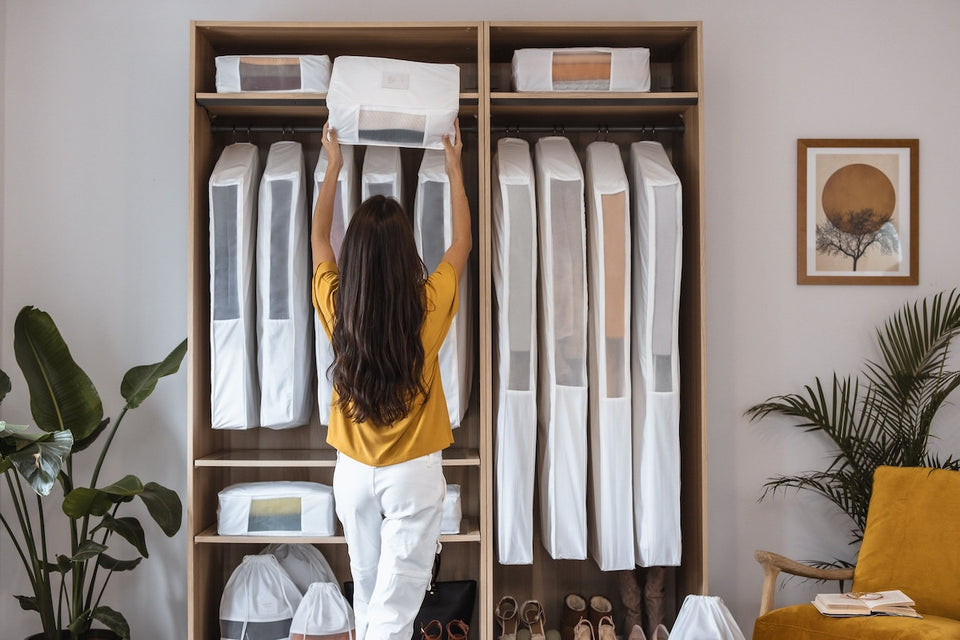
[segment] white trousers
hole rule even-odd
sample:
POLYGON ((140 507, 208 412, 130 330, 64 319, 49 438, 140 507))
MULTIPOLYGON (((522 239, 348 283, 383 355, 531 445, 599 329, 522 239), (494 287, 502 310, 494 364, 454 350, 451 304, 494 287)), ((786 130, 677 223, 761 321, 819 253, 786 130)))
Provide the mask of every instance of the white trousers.
POLYGON ((354 582, 354 607, 357 640, 410 640, 413 623, 424 598, 438 544, 446 485, 442 471, 441 452, 436 452, 413 460, 384 467, 371 467, 339 453, 333 481, 336 512, 342 524, 349 552, 351 572, 354 582))

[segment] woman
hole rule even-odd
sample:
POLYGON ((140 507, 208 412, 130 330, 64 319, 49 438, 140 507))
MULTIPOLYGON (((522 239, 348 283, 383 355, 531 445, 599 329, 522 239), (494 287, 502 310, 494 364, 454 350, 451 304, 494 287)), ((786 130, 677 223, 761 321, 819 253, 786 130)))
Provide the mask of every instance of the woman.
POLYGON ((343 162, 335 131, 324 125, 323 140, 329 163, 319 192, 312 228, 314 306, 333 346, 332 382, 334 388, 327 440, 339 452, 333 483, 337 514, 343 526, 354 584, 354 607, 358 640, 408 640, 427 587, 439 537, 445 487, 440 452, 454 442, 441 382, 437 354, 458 307, 458 283, 472 248, 469 207, 462 178, 460 129, 456 122, 454 140, 444 137, 445 165, 450 184, 452 212, 452 242, 436 270, 428 276, 418 255, 412 229, 400 203, 377 195, 361 204, 347 228, 337 264, 329 239, 338 174, 343 162))

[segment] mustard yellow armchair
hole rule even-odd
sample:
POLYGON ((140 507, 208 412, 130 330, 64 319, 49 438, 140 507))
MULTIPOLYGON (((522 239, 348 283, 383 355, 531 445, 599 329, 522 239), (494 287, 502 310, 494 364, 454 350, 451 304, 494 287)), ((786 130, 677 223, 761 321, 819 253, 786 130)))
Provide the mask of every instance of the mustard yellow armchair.
POLYGON ((803 565, 769 551, 757 551, 754 555, 765 571, 760 612, 754 627, 753 640, 942 640, 960 640, 960 471, 921 468, 877 467, 864 535, 855 568, 822 570, 803 565), (810 604, 773 608, 777 577, 781 572, 804 577, 827 580, 852 580, 851 591, 901 590, 914 599, 922 619, 881 616, 838 618, 823 616, 810 604))

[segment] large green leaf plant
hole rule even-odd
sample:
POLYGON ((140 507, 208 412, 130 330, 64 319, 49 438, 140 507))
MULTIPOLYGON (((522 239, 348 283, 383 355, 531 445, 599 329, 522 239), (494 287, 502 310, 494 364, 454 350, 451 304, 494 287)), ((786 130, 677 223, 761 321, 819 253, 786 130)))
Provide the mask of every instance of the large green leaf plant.
MULTIPOLYGON (((124 639, 130 636, 129 625, 121 613, 102 603, 105 588, 114 573, 133 570, 148 554, 144 528, 136 517, 118 514, 122 505, 138 498, 161 531, 169 537, 177 533, 182 523, 182 502, 175 492, 155 482, 144 483, 134 475, 126 475, 108 484, 100 483, 100 472, 125 413, 139 406, 152 392, 160 378, 177 372, 187 350, 185 340, 160 362, 132 368, 123 377, 120 391, 125 403, 115 421, 104 417, 101 399, 91 380, 75 361, 50 315, 33 307, 24 307, 15 319, 14 353, 28 389, 34 426, 13 425, 0 420, 0 471, 9 494, 6 506, 0 510, 0 523, 19 555, 34 594, 15 596, 24 610, 38 612, 45 638, 59 639, 61 630, 69 630, 72 639, 83 638, 95 620, 124 639), (64 522, 70 542, 69 551, 56 554, 48 544, 48 532, 55 525, 44 511, 44 499, 60 484, 64 522), (74 455, 98 445, 96 464, 87 483, 81 483, 74 473, 74 455)), ((0 370, 0 402, 12 389, 9 376, 0 370)))
MULTIPOLYGON (((748 409, 746 413, 752 420, 775 414, 792 418, 795 426, 828 441, 833 447, 832 458, 824 470, 777 476, 766 481, 761 498, 786 490, 808 490, 823 496, 851 518, 850 543, 857 546, 862 539, 872 487, 873 471, 880 465, 930 467, 960 469, 960 460, 951 454, 944 459, 929 449, 935 415, 960 383, 960 372, 950 368, 950 349, 952 341, 960 332, 960 293, 954 291, 940 293, 918 302, 906 304, 876 330, 880 359, 866 361, 861 376, 834 377, 826 385, 819 377, 801 393, 774 396, 748 409)), ((850 565, 842 560, 816 562, 821 566, 850 565)))

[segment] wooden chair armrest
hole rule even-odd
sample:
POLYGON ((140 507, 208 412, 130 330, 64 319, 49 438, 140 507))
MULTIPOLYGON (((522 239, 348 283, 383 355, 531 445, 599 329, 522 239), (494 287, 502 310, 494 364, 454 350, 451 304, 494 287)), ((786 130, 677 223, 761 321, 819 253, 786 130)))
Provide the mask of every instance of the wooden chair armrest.
POLYGON ((756 560, 764 569, 764 579, 759 616, 763 615, 770 611, 774 606, 776 583, 778 575, 782 571, 792 575, 820 580, 852 580, 854 573, 854 568, 822 569, 805 565, 778 554, 769 551, 757 550, 754 555, 756 560))

